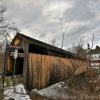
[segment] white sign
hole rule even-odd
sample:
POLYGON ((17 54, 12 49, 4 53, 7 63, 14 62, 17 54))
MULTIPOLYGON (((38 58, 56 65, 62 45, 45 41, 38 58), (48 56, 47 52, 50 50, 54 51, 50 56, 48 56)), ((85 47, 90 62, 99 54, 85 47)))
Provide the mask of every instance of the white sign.
POLYGON ((18 57, 18 49, 15 49, 14 52, 14 59, 17 59, 18 57))

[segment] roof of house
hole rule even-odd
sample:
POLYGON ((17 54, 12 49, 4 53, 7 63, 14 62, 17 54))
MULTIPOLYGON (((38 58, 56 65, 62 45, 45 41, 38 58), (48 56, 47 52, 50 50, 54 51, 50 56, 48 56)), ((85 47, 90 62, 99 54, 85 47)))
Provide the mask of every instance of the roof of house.
POLYGON ((51 53, 56 53, 54 54, 64 57, 68 58, 66 57, 71 58, 73 58, 75 55, 72 53, 68 51, 62 49, 54 46, 40 41, 25 35, 21 34, 22 33, 17 33, 13 40, 12 39, 11 45, 13 45, 13 42, 16 38, 17 37, 23 38, 24 40, 28 40, 29 44, 29 45, 33 45, 43 48, 43 51, 45 49, 51 51, 51 53))
POLYGON ((89 52, 92 54, 100 54, 100 47, 98 46, 95 46, 97 47, 89 52))

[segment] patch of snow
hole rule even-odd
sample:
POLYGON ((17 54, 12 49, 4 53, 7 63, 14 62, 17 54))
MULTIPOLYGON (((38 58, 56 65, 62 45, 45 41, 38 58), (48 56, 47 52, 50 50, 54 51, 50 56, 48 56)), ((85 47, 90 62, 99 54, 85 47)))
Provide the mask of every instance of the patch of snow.
POLYGON ((61 83, 57 83, 57 87, 63 87, 61 86, 65 83, 63 82, 59 82, 61 83))
POLYGON ((35 94, 36 93, 41 95, 42 96, 51 97, 55 98, 56 97, 60 98, 61 97, 66 97, 67 96, 67 92, 65 88, 64 88, 61 86, 65 83, 61 82, 58 82, 60 83, 57 83, 48 87, 38 91, 39 90, 34 89, 30 92, 33 94, 35 94))
POLYGON ((27 93, 23 85, 24 84, 21 84, 17 85, 15 87, 11 86, 11 87, 5 89, 4 94, 4 100, 9 100, 9 98, 13 98, 15 100, 31 100, 29 95, 27 95, 27 93))
POLYGON ((16 86, 15 89, 17 93, 21 93, 26 94, 26 91, 23 85, 21 84, 20 84, 16 86))

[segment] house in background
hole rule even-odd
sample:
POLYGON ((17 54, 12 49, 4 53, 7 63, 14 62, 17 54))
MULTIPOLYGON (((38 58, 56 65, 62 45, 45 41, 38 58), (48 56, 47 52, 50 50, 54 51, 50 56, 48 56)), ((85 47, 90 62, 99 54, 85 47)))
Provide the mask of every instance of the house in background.
POLYGON ((100 47, 98 46, 96 46, 96 48, 92 50, 90 50, 91 58, 91 67, 97 69, 100 74, 100 47))

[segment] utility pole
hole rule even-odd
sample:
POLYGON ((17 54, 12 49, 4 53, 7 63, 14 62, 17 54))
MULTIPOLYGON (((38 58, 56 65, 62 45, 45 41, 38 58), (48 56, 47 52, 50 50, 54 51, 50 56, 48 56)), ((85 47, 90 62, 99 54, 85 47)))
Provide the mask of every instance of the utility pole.
POLYGON ((4 57, 4 61, 3 74, 3 85, 2 89, 4 90, 5 77, 6 74, 7 62, 8 50, 9 46, 7 42, 6 44, 6 47, 4 57))
MULTIPOLYGON (((13 83, 15 86, 15 80, 16 68, 16 63, 18 56, 18 49, 15 49, 14 52, 14 63, 13 76, 14 80, 13 83)), ((15 91, 15 88, 14 89, 15 91)))

